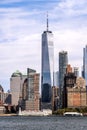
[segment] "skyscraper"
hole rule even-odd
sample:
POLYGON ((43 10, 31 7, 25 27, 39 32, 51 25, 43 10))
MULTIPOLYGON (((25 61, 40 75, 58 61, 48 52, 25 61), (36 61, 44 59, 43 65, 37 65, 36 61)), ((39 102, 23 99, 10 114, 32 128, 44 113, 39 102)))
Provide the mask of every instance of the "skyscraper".
POLYGON ((23 75, 21 72, 17 71, 13 73, 10 79, 10 86, 12 97, 12 105, 13 105, 17 106, 18 104, 19 98, 21 94, 21 91, 23 83, 27 76, 28 75, 23 75))
POLYGON ((59 102, 60 101, 59 105, 60 103, 60 108, 64 107, 63 106, 63 99, 62 101, 63 97, 64 81, 64 77, 66 73, 66 69, 68 64, 68 59, 67 52, 66 51, 63 51, 59 52, 59 89, 60 95, 59 93, 60 98, 59 102))
POLYGON ((86 46, 83 50, 83 77, 85 78, 86 82, 86 87, 87 85, 87 44, 86 46))
POLYGON ((78 67, 74 67, 74 73, 76 77, 79 77, 79 68, 78 67))
MULTIPOLYGON (((36 71, 29 68, 27 70, 27 85, 26 83, 23 87, 23 91, 21 92, 25 93, 26 97, 25 102, 25 110, 32 110, 30 111, 34 110, 32 111, 36 110, 39 111, 40 108, 38 107, 40 106, 39 101, 39 75, 40 74, 36 73, 36 71), (25 92, 26 90, 26 94, 25 92)), ((25 98, 24 96, 23 98, 25 98)))
POLYGON ((40 107, 40 102, 39 87, 39 73, 36 73, 36 71, 32 69, 28 68, 27 71, 27 76, 23 83, 21 91, 21 97, 19 99, 19 105, 22 109, 23 110, 39 111, 40 107))
POLYGON ((66 70, 68 63, 68 58, 67 51, 62 51, 60 52, 59 53, 59 87, 62 89, 64 85, 64 76, 66 72, 66 70))
POLYGON ((48 15, 47 17, 47 30, 43 32, 42 37, 42 68, 41 72, 42 70, 41 74, 42 72, 41 79, 41 83, 42 89, 41 87, 42 93, 42 102, 46 103, 47 101, 48 103, 51 102, 52 93, 53 79, 53 74, 54 60, 54 50, 53 39, 53 35, 51 31, 49 31, 48 26, 48 15))

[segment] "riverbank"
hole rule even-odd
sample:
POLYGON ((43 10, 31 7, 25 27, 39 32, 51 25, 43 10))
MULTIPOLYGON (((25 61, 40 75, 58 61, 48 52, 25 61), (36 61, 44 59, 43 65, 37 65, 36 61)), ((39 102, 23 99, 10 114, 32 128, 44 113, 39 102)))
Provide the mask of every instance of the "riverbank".
POLYGON ((1 117, 6 116, 17 116, 17 114, 0 114, 0 116, 3 116, 1 117))
POLYGON ((86 116, 87 116, 87 107, 83 108, 69 108, 59 109, 53 112, 54 115, 62 115, 66 112, 76 112, 81 113, 86 116))

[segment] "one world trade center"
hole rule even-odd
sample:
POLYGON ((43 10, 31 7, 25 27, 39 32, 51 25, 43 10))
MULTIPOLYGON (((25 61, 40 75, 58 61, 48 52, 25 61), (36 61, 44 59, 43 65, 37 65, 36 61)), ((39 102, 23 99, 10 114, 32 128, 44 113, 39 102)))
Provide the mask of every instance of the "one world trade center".
POLYGON ((47 27, 46 31, 43 32, 42 37, 42 63, 41 68, 42 66, 41 71, 41 86, 42 102, 45 103, 50 103, 51 101, 52 93, 53 79, 54 81, 53 75, 54 71, 53 73, 54 69, 54 50, 53 39, 53 35, 51 31, 49 31, 48 24, 48 14, 47 16, 47 27))

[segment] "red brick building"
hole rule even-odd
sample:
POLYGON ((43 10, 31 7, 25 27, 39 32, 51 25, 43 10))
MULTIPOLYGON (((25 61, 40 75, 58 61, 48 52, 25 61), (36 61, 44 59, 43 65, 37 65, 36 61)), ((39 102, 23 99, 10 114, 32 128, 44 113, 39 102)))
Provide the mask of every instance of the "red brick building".
POLYGON ((78 79, 77 77, 76 84, 73 88, 67 88, 67 107, 70 108, 84 107, 87 107, 87 97, 86 84, 85 80, 83 78, 79 77, 78 79))

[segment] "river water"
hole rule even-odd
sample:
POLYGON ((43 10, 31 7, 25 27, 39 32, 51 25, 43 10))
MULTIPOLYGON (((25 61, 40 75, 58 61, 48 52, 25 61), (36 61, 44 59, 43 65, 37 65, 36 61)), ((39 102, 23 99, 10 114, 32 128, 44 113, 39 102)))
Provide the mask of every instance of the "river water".
POLYGON ((13 116, 9 117, 0 117, 0 130, 87 130, 87 117, 66 117, 60 116, 62 117, 57 116, 43 117, 34 117, 30 116, 32 117, 26 116, 13 116))

